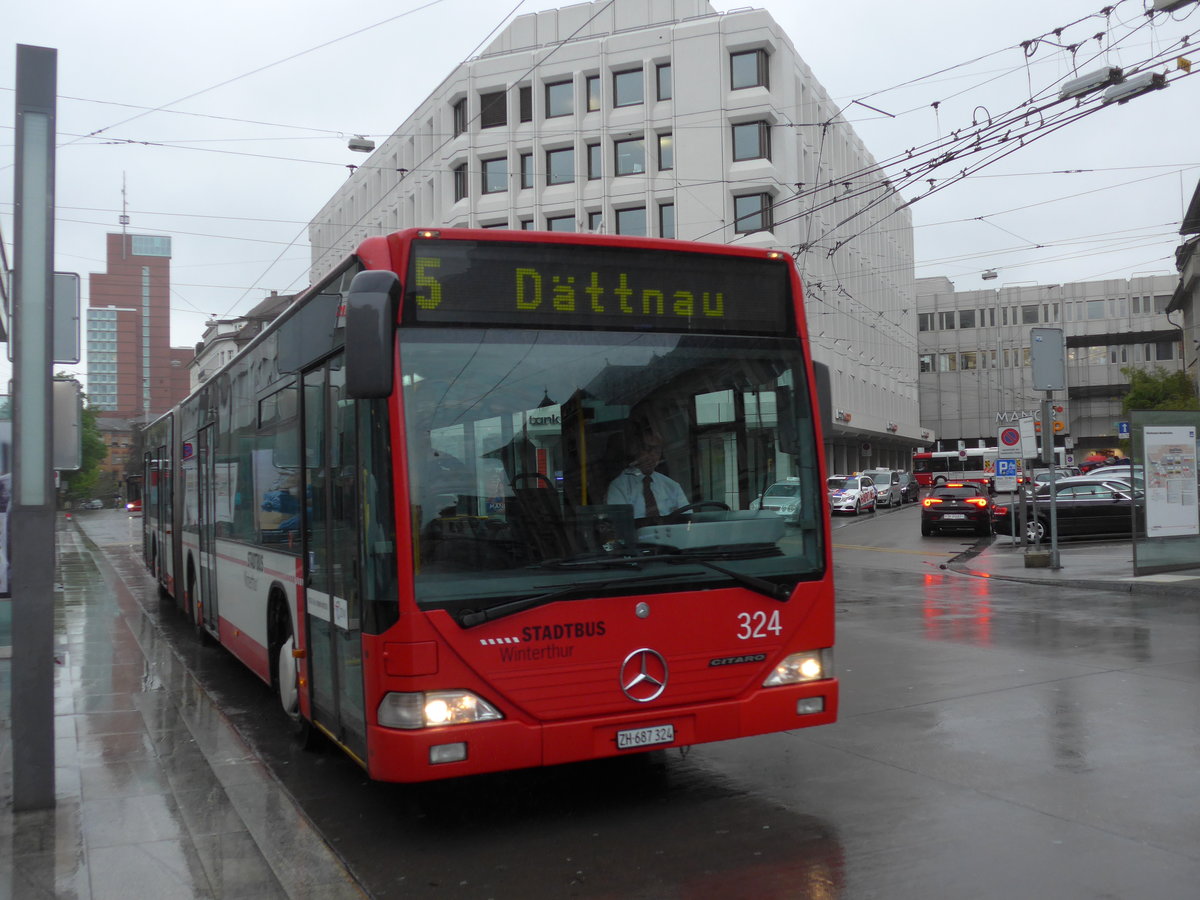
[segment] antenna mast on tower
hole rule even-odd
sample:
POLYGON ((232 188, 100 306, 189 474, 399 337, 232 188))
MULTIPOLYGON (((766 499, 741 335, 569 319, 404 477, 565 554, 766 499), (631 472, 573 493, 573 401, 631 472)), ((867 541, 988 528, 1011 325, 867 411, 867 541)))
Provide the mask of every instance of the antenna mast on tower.
POLYGON ((126 227, 130 221, 127 211, 126 182, 126 174, 123 170, 122 177, 122 212, 119 218, 119 222, 122 229, 122 258, 126 258, 127 254, 127 244, 126 227))

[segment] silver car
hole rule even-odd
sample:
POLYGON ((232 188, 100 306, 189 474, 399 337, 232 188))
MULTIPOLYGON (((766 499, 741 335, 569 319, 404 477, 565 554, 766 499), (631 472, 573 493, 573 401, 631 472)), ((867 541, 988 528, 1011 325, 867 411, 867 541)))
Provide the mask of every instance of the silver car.
POLYGON ((793 522, 797 521, 801 506, 801 496, 799 478, 789 478, 773 484, 758 498, 752 501, 748 507, 752 510, 759 509, 773 511, 781 517, 793 522))

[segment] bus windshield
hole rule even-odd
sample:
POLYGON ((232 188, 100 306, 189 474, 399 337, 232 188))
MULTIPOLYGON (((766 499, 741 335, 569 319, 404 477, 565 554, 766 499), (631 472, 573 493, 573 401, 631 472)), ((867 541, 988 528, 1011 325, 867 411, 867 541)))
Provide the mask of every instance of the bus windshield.
POLYGON ((561 592, 566 586, 582 586, 581 595, 672 591, 757 582, 778 586, 783 597, 799 581, 824 575, 819 462, 800 340, 724 335, 428 327, 401 329, 400 356, 416 601, 424 607, 475 612, 561 592), (786 521, 774 512, 750 507, 770 485, 793 478, 800 501, 798 515, 786 521))

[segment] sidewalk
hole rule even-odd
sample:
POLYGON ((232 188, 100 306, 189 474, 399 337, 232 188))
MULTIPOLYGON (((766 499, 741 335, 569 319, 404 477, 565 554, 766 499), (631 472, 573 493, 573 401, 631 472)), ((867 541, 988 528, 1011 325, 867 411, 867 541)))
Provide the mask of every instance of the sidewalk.
POLYGON ((55 593, 55 751, 57 807, 48 811, 12 812, 11 660, 0 661, 0 898, 210 898, 361 898, 365 896, 351 875, 182 664, 133 596, 148 584, 137 570, 118 574, 89 538, 94 534, 99 543, 122 541, 127 551, 134 531, 123 511, 94 511, 58 521, 58 578, 62 588, 55 593))
POLYGON ((1200 599, 1200 567, 1175 572, 1138 576, 1133 575, 1132 547, 1130 541, 1067 541, 1058 543, 1060 569, 1027 568, 1025 564, 1025 548, 1019 544, 1014 545, 1010 536, 998 535, 975 556, 970 552, 951 562, 949 568, 960 573, 1020 582, 1129 593, 1140 596, 1174 596, 1200 599))

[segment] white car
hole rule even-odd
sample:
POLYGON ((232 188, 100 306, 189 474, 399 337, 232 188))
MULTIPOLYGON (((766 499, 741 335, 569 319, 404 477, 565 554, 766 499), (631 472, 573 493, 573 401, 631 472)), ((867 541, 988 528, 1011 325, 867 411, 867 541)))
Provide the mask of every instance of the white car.
POLYGON ((760 509, 771 511, 791 522, 796 522, 800 511, 801 501, 799 478, 792 477, 775 483, 768 487, 761 497, 750 502, 749 507, 752 511, 760 509))
POLYGON ((867 509, 876 511, 878 494, 873 482, 868 475, 835 475, 827 477, 827 485, 830 507, 833 512, 850 512, 856 515, 867 509))

